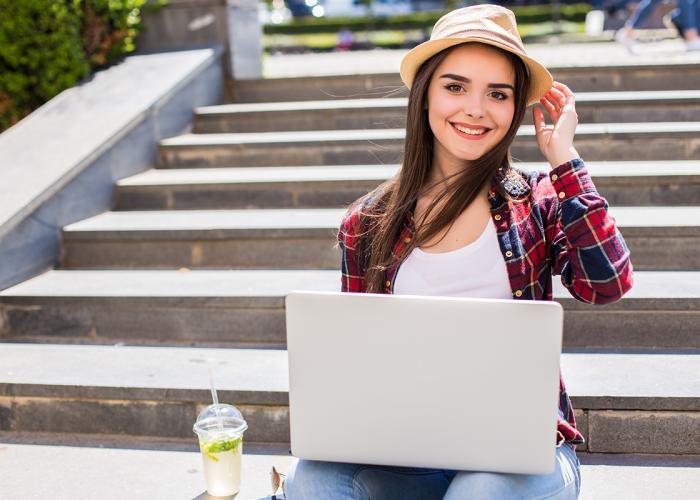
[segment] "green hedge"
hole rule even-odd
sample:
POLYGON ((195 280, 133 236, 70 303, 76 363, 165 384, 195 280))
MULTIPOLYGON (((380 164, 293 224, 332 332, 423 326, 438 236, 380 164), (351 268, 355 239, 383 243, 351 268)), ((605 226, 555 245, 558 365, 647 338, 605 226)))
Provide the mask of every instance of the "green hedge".
MULTIPOLYGON (((264 26, 264 34, 285 34, 289 35, 336 32, 343 28, 353 31, 378 30, 397 30, 430 29, 441 16, 447 12, 437 11, 439 12, 418 12, 405 15, 389 17, 374 17, 294 18, 291 24, 277 25, 270 24, 264 26)), ((519 24, 535 24, 552 20, 552 5, 534 5, 532 6, 511 7, 519 24)), ((560 19, 564 21, 579 22, 585 21, 586 14, 591 8, 589 4, 573 4, 560 6, 560 19)))
MULTIPOLYGON (((4 130, 62 91, 75 85, 95 70, 113 64, 135 48, 135 40, 140 29, 140 13, 145 0, 0 0, 0 10, 2 17, 0 24, 0 131, 4 130)), ((163 0, 157 0, 155 4, 163 4, 163 0)))

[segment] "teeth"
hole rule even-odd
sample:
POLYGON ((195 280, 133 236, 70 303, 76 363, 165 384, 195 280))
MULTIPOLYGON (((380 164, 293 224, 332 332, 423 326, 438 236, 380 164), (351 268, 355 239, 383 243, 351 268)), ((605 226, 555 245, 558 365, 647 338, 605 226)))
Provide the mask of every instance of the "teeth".
POLYGON ((455 124, 454 126, 460 131, 467 134, 474 135, 480 135, 485 134, 486 130, 485 128, 479 129, 471 129, 465 128, 455 124))

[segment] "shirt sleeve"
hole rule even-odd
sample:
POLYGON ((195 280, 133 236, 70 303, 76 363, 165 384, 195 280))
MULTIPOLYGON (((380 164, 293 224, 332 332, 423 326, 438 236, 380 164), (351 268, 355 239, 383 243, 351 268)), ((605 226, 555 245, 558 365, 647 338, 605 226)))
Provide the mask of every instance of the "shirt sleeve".
POLYGON ((551 170, 549 176, 557 196, 554 208, 552 245, 551 250, 552 275, 561 275, 561 282, 577 300, 593 304, 605 304, 617 301, 633 286, 633 267, 630 260, 630 252, 621 234, 617 229, 614 218, 608 214, 608 203, 597 191, 582 159, 574 159, 551 170))
POLYGON ((340 251, 341 261, 341 292, 353 292, 357 293, 364 292, 366 287, 364 273, 361 267, 360 255, 361 255, 359 232, 358 228, 359 224, 359 217, 357 213, 351 213, 346 215, 341 223, 337 237, 340 251))

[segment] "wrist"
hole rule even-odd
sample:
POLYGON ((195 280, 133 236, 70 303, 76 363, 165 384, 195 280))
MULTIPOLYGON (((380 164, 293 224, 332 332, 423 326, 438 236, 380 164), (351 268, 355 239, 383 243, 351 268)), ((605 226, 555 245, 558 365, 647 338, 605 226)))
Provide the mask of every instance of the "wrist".
POLYGON ((575 159, 580 158, 580 156, 576 150, 576 149, 572 146, 564 150, 553 153, 548 159, 551 167, 553 169, 563 164, 575 159))

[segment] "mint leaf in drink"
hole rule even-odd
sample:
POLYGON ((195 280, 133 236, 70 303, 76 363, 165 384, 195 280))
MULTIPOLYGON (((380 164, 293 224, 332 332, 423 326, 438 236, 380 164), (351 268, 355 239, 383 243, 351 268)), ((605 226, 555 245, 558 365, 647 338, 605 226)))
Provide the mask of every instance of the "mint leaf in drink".
POLYGON ((230 451, 237 451, 242 442, 243 437, 241 436, 231 440, 206 442, 201 445, 201 451, 213 460, 218 462, 218 458, 213 455, 215 454, 230 451))

